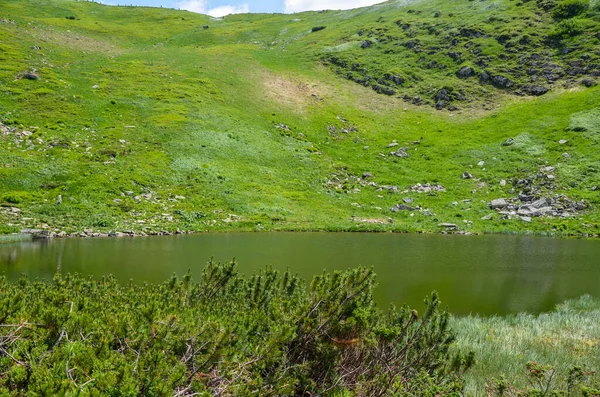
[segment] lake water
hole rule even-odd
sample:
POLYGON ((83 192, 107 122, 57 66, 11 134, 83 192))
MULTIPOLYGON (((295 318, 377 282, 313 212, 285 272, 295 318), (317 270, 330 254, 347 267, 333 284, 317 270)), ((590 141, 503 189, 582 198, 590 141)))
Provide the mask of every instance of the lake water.
POLYGON ((25 274, 31 278, 49 279, 57 272, 73 272, 97 276, 113 274, 123 282, 133 279, 137 282, 162 282, 174 274, 183 275, 189 268, 196 277, 208 260, 229 261, 235 258, 242 273, 250 274, 268 265, 281 270, 289 269, 306 279, 325 270, 345 269, 360 266, 373 266, 378 276, 377 301, 386 307, 391 302, 401 306, 404 302, 420 309, 424 297, 434 289, 438 291, 444 304, 455 314, 477 313, 482 315, 515 313, 520 311, 539 312, 552 309, 557 303, 586 294, 600 296, 600 241, 504 236, 464 236, 340 233, 228 233, 142 238, 74 239, 8 244, 0 244, 0 273, 13 280, 25 274))

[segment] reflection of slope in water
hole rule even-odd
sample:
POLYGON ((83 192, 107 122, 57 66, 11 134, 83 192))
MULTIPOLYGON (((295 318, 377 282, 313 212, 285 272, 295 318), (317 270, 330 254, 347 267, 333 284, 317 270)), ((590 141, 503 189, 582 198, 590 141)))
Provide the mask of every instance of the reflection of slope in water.
POLYGON ((18 252, 17 247, 7 247, 9 248, 4 250, 0 251, 0 272, 15 267, 17 263, 19 250, 18 252))
POLYGON ((32 279, 40 278, 43 279, 51 279, 54 274, 61 271, 63 254, 65 247, 59 242, 52 242, 46 239, 41 239, 33 241, 7 244, 0 245, 0 276, 5 275, 11 280, 15 280, 24 275, 32 279), (34 268, 30 265, 35 264, 34 268))

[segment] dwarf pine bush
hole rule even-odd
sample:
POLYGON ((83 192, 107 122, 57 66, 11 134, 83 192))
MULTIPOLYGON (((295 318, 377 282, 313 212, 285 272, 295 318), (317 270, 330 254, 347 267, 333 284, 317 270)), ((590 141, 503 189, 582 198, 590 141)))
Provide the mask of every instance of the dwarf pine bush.
POLYGON ((0 396, 54 396, 58 395, 121 396, 282 396, 348 393, 358 396, 415 395, 428 391, 434 394, 448 394, 462 389, 462 373, 474 362, 471 354, 450 356, 448 349, 455 336, 448 326, 448 314, 439 310, 439 300, 434 293, 428 300, 428 310, 421 315, 407 308, 395 309, 385 313, 375 306, 372 293, 375 281, 373 272, 365 268, 317 276, 308 287, 296 276, 267 269, 250 277, 243 277, 237 271, 235 263, 223 264, 208 263, 199 281, 193 281, 189 274, 180 279, 175 277, 159 285, 119 285, 112 276, 96 280, 74 275, 56 276, 52 283, 0 280, 0 396))

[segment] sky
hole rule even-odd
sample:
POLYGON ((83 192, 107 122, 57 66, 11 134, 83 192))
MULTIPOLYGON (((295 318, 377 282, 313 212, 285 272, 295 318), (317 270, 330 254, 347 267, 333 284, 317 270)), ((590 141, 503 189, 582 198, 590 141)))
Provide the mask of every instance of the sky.
POLYGON ((337 9, 348 9, 372 5, 385 0, 101 0, 101 3, 113 5, 131 5, 161 7, 180 9, 206 14, 216 17, 220 17, 228 14, 253 12, 254 13, 291 13, 312 10, 337 9))

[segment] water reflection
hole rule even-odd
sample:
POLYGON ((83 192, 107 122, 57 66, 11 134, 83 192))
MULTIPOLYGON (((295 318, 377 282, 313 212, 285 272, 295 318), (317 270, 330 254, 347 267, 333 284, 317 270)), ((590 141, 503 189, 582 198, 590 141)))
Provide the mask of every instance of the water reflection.
POLYGON ((0 270, 13 280, 23 273, 32 278, 50 279, 55 272, 77 272, 88 275, 100 276, 111 273, 124 282, 133 279, 137 281, 161 282, 175 273, 180 275, 190 269, 197 278, 202 268, 211 257, 218 261, 226 261, 236 257, 243 273, 251 273, 269 265, 282 270, 289 269, 307 279, 324 270, 345 269, 360 265, 374 266, 379 278, 377 301, 386 305, 390 302, 419 306, 426 295, 435 289, 454 313, 504 314, 525 311, 536 312, 548 310, 561 301, 587 293, 599 295, 600 275, 600 241, 568 240, 505 236, 460 236, 336 233, 267 233, 261 234, 217 234, 127 239, 73 239, 0 245, 0 270))

